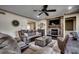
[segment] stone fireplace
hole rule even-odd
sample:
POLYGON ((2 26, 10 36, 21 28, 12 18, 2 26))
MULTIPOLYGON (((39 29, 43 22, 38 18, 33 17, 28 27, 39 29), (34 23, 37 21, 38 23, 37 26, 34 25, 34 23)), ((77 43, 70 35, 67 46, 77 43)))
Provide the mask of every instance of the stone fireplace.
POLYGON ((59 36, 59 28, 50 28, 48 32, 48 35, 56 37, 59 36))
POLYGON ((59 29, 57 28, 52 28, 51 31, 51 35, 54 36, 59 36, 59 29))

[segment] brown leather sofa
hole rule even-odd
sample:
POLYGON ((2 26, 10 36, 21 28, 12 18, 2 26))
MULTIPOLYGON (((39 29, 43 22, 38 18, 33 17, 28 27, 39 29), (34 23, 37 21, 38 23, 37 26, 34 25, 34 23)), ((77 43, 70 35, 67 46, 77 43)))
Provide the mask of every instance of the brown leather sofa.
POLYGON ((64 53, 66 46, 69 36, 67 34, 65 38, 62 42, 59 38, 58 41, 58 45, 61 51, 61 54, 65 54, 64 53))

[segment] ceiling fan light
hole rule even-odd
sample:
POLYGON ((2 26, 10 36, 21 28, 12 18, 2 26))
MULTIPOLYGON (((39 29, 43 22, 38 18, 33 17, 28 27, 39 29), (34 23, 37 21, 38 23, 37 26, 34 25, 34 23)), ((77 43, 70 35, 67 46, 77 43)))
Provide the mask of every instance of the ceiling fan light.
POLYGON ((37 17, 39 18, 41 16, 38 15, 37 17))
POLYGON ((72 6, 70 6, 69 5, 68 10, 71 10, 72 8, 72 6))

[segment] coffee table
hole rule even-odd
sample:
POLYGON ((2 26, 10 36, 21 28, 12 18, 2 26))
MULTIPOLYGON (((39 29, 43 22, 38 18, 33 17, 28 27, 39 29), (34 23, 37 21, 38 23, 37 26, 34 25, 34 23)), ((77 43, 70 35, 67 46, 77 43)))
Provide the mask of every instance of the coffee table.
POLYGON ((38 45, 42 47, 46 46, 46 45, 52 41, 52 38, 48 36, 44 36, 42 37, 36 38, 35 43, 35 45, 38 45))

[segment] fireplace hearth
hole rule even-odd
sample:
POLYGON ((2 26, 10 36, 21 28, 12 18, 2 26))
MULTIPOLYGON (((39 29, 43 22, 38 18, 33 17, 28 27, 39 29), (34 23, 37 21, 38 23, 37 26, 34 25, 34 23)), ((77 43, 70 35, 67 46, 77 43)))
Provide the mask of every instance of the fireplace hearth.
POLYGON ((51 28, 48 34, 48 36, 52 36, 52 38, 57 38, 59 35, 59 28, 51 28))

